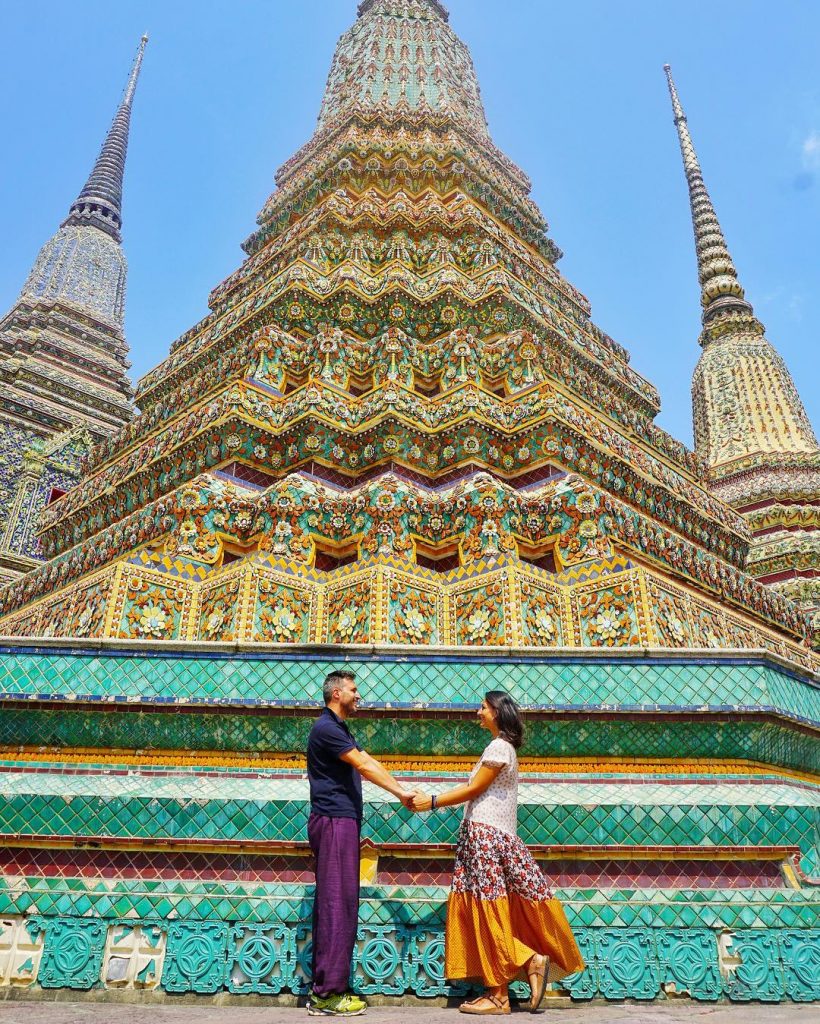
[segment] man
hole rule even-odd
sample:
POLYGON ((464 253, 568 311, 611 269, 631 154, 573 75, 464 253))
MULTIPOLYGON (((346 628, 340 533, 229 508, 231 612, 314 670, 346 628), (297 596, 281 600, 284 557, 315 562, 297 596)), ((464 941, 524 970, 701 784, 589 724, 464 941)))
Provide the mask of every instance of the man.
POLYGON ((378 761, 361 749, 348 728, 346 719, 356 711, 360 699, 353 672, 343 670, 331 672, 324 681, 323 692, 325 707, 313 726, 308 740, 307 759, 311 806, 308 828, 309 842, 315 858, 316 887, 313 914, 313 980, 308 1009, 310 1015, 356 1016, 365 1013, 366 1003, 347 991, 358 922, 360 835, 363 808, 362 777, 398 797, 406 807, 411 807, 415 792, 406 791, 378 761))

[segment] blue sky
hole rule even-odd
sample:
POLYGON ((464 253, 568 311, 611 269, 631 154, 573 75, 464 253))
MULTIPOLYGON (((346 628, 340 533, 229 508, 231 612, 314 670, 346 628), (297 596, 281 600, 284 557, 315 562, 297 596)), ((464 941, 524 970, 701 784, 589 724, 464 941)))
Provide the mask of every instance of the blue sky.
MULTIPOLYGON (((495 142, 532 177, 535 195, 565 256, 560 269, 592 301, 595 321, 632 352, 632 365, 659 388, 664 406, 658 422, 691 443, 690 376, 698 356, 699 302, 687 198, 662 67, 671 62, 705 175, 745 290, 791 370, 816 429, 820 427, 817 358, 820 337, 820 72, 817 61, 820 3, 809 0, 731 0, 666 4, 660 0, 503 0, 449 0, 452 25, 472 49, 495 142)), ((274 172, 312 133, 336 38, 354 20, 356 0, 30 0, 25 4, 5 0, 0 41, 0 118, 5 140, 0 169, 0 309, 11 307, 40 246, 56 228, 87 175, 117 103, 141 32, 151 35, 134 113, 124 202, 124 240, 130 264, 126 328, 137 378, 162 359, 174 339, 207 312, 207 292, 240 264, 242 242, 273 185, 274 172)))

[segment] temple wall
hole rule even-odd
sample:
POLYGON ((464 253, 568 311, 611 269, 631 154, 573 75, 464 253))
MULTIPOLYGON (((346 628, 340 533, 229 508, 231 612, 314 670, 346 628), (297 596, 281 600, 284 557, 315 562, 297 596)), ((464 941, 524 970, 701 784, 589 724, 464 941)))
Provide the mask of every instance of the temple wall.
POLYGON ((743 615, 728 610, 642 567, 623 568, 627 561, 613 558, 606 576, 598 576, 601 565, 553 574, 504 555, 441 574, 395 559, 380 559, 378 563, 357 562, 327 573, 268 555, 239 560, 216 572, 184 560, 141 552, 131 560, 88 577, 0 621, 5 636, 73 637, 149 640, 298 644, 312 643, 555 648, 764 648, 806 669, 817 667, 816 654, 743 615))
MULTIPOLYGON (((820 997, 820 981, 813 953, 819 942, 817 730, 820 699, 816 676, 796 673, 763 652, 594 651, 583 654, 469 651, 407 652, 373 649, 44 640, 0 649, 0 868, 0 993, 52 998, 56 990, 126 992, 152 1000, 187 994, 216 997, 253 994, 293 999, 308 988, 312 868, 306 842, 308 796, 303 753, 325 672, 343 663, 355 672, 365 701, 353 726, 358 739, 404 780, 434 793, 463 778, 483 745, 473 712, 484 690, 502 685, 522 703, 527 735, 521 754, 519 829, 563 902, 590 968, 551 992, 574 999, 653 999, 685 994, 696 1000, 808 1000, 820 997)), ((367 785, 362 855, 363 899, 353 981, 368 996, 445 997, 464 991, 443 978, 444 907, 460 813, 412 815, 382 791, 367 785)))

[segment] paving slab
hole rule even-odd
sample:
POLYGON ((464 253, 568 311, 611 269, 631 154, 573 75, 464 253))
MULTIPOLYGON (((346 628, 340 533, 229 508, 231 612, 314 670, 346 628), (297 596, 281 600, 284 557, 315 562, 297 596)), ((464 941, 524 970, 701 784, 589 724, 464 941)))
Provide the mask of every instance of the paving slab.
MULTIPOLYGON (((20 1001, 13 999, 0 1003, 0 1021, 4 1024, 298 1024, 311 1020, 304 1008, 278 1005, 244 1007, 233 1002, 229 1006, 177 1004, 127 1005, 106 1002, 20 1001)), ((535 1015, 516 1010, 512 1015, 522 1021, 559 1022, 563 1024, 820 1024, 820 1003, 767 1005, 699 1004, 687 1000, 655 1005, 625 1004, 564 1004, 548 1008, 535 1015)), ((455 1007, 401 1005, 371 1007, 361 1019, 363 1024, 457 1024, 467 1019, 455 1007)))

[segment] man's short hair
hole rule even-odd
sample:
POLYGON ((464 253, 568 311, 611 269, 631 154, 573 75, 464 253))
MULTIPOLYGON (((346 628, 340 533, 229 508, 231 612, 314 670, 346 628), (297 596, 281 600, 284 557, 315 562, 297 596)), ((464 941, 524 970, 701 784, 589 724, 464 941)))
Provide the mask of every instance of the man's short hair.
POLYGON ((344 670, 334 670, 328 674, 324 681, 323 688, 323 697, 325 705, 329 704, 333 696, 334 690, 340 687, 342 681, 346 679, 355 680, 355 675, 352 671, 344 670))

